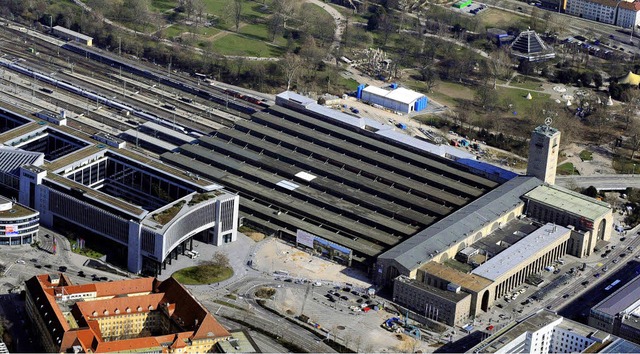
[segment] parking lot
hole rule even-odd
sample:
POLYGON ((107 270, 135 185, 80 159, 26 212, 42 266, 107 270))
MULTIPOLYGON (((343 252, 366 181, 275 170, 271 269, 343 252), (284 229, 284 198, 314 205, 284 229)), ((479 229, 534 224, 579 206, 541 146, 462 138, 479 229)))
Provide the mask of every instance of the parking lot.
MULTIPOLYGON (((303 284, 296 284, 295 280, 285 279, 279 280, 283 283, 278 288, 272 305, 281 313, 285 313, 296 316, 302 314, 308 317, 311 323, 319 325, 331 339, 337 338, 337 342, 348 346, 361 352, 397 352, 406 350, 408 346, 415 346, 416 350, 432 352, 428 341, 414 340, 408 336, 395 333, 383 328, 382 324, 387 320, 398 315, 382 309, 384 299, 371 296, 355 287, 326 284, 315 286, 311 283, 303 284)), ((430 334, 423 332, 423 337, 429 340, 430 334)))

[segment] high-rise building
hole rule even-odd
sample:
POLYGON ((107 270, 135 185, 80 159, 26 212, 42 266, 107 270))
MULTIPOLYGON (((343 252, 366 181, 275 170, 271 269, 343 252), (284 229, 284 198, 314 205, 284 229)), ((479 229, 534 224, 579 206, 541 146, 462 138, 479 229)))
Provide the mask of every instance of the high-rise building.
POLYGON ((529 147, 529 156, 527 168, 527 175, 533 176, 538 178, 549 184, 555 184, 556 170, 558 159, 559 147, 561 132, 550 126, 550 120, 548 123, 537 127, 533 130, 529 147))

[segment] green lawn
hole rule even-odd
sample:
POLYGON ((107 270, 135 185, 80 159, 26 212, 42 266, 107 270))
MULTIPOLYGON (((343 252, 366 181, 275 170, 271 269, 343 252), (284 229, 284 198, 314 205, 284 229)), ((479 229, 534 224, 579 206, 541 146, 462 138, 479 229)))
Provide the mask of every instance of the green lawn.
POLYGON ((340 75, 340 80, 339 84, 346 88, 349 91, 354 91, 357 89, 358 83, 356 80, 352 79, 345 78, 341 76, 340 75))
POLYGON ((75 253, 86 256, 92 258, 97 259, 103 256, 105 255, 97 251, 86 247, 86 246, 82 249, 78 249, 78 244, 77 240, 69 239, 71 246, 72 251, 75 253))
POLYGON ((323 23, 331 24, 335 23, 332 16, 325 10, 319 6, 311 3, 302 3, 302 11, 308 16, 317 17, 321 19, 323 23))
POLYGON ((172 274, 173 277, 182 284, 189 285, 199 285, 216 283, 227 279, 233 276, 233 270, 228 267, 223 268, 213 265, 201 265, 199 266, 190 267, 182 269, 172 274))
POLYGON ((573 164, 569 162, 568 162, 557 166, 557 169, 556 174, 559 175, 579 175, 579 173, 575 168, 573 164))
POLYGON ((188 28, 186 26, 180 25, 173 25, 163 30, 167 38, 171 38, 179 36, 183 33, 188 32, 188 28))
POLYGON ((541 81, 535 78, 533 78, 522 76, 518 76, 512 81, 511 81, 510 85, 513 86, 526 89, 533 91, 544 91, 541 87, 541 81))
POLYGON ((583 150, 579 153, 579 157, 580 157, 582 161, 590 161, 593 159, 592 152, 591 152, 587 150, 583 150))
POLYGON ((170 10, 176 7, 177 5, 177 0, 151 0, 150 5, 150 10, 154 12, 164 12, 168 10, 170 10))
POLYGON ((526 116, 527 112, 530 112, 534 106, 547 105, 551 104, 550 95, 548 94, 537 92, 530 92, 533 99, 527 100, 526 98, 528 91, 517 89, 512 89, 501 87, 496 88, 500 97, 507 105, 511 104, 510 112, 517 112, 517 116, 526 116))
POLYGON ((262 40, 266 41, 270 40, 268 31, 265 25, 259 24, 252 24, 250 25, 246 25, 240 28, 239 32, 246 35, 262 40))
POLYGON ((505 29, 511 27, 525 28, 528 21, 526 17, 509 12, 501 10, 494 8, 490 8, 476 15, 476 16, 486 28, 490 28, 494 27, 501 28, 505 29))
POLYGON ((259 57, 279 57, 282 53, 282 49, 274 46, 269 45, 265 42, 240 36, 235 34, 230 34, 218 39, 213 42, 213 48, 216 53, 223 55, 254 56, 259 57))

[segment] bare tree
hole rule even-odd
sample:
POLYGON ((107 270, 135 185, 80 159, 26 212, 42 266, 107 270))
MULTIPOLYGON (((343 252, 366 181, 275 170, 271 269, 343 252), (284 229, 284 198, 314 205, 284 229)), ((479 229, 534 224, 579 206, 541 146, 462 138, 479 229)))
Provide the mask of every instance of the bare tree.
POLYGON ((627 134, 631 135, 629 141, 628 139, 628 144, 631 151, 630 160, 633 160, 636 154, 640 148, 640 126, 635 122, 630 125, 630 126, 627 130, 627 134))
POLYGON ((274 0, 273 5, 272 4, 274 13, 278 13, 281 17, 282 22, 282 26, 285 30, 287 27, 287 22, 295 17, 298 12, 300 8, 300 2, 297 0, 274 0))
POLYGON ((193 11, 194 11, 196 17, 195 22, 195 32, 197 32, 199 27, 204 21, 206 6, 204 0, 192 0, 193 11))
POLYGON ((215 252, 212 258, 212 261, 213 265, 223 268, 226 268, 230 266, 230 262, 229 258, 224 252, 218 251, 216 252, 215 252))
POLYGON ((487 59, 487 63, 491 71, 493 78, 493 88, 496 89, 498 79, 508 79, 512 75, 513 71, 513 67, 511 59, 505 45, 505 49, 501 49, 491 53, 491 57, 487 59))
POLYGON ((297 77, 299 70, 302 66, 304 64, 300 57, 292 53, 288 53, 280 62, 283 67, 283 71, 284 71, 287 82, 287 91, 290 90, 291 84, 293 80, 297 77))
POLYGON ((242 0, 234 0, 232 4, 232 12, 236 30, 237 33, 239 31, 239 27, 242 17, 242 13, 243 5, 242 0))
POLYGON ((274 41, 278 35, 282 33, 283 28, 282 27, 283 19, 281 14, 277 12, 275 12, 269 19, 267 26, 268 31, 271 37, 271 40, 274 41))

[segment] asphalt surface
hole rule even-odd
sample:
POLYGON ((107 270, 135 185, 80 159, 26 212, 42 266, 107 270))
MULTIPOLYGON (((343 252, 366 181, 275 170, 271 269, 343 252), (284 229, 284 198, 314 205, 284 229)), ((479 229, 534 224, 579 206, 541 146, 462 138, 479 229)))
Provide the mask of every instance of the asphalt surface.
MULTIPOLYGON (((560 176, 556 177, 556 184, 565 187, 572 188, 574 187, 585 188, 592 186, 599 190, 618 190, 622 191, 629 187, 636 188, 640 188, 640 174, 621 174, 617 175, 593 175, 585 176, 581 175, 571 176, 560 176)), ((640 172, 640 166, 637 171, 640 172)))

